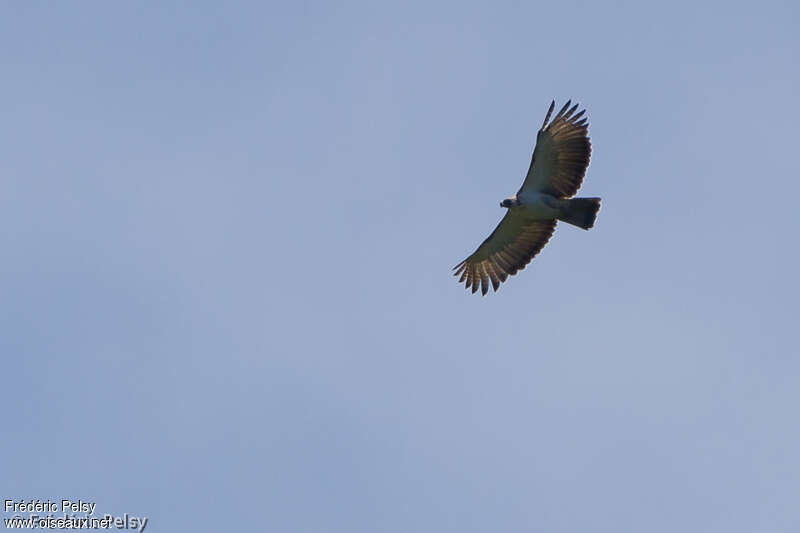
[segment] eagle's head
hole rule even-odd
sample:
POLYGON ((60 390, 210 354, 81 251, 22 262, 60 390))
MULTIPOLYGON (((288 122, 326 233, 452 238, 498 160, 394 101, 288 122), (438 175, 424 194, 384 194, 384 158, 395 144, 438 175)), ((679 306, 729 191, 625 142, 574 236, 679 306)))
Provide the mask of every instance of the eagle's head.
POLYGON ((510 198, 503 200, 500 204, 500 206, 505 208, 509 208, 515 205, 517 205, 517 201, 516 198, 510 198))

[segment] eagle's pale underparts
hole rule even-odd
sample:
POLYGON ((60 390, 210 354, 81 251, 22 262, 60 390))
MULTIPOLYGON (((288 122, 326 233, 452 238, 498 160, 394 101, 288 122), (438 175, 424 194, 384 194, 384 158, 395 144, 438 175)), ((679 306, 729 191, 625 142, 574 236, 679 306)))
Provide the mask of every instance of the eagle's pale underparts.
POLYGON ((455 273, 474 294, 480 289, 484 296, 488 291, 490 282, 496 292, 501 283, 524 268, 548 242, 560 220, 587 230, 593 227, 601 202, 601 198, 572 198, 580 188, 590 160, 591 144, 588 135, 588 123, 583 110, 576 114, 578 103, 571 107, 569 100, 549 123, 555 104, 553 100, 539 131, 530 166, 522 187, 513 197, 503 200, 500 205, 508 209, 505 216, 492 233, 469 257, 454 267, 455 273))

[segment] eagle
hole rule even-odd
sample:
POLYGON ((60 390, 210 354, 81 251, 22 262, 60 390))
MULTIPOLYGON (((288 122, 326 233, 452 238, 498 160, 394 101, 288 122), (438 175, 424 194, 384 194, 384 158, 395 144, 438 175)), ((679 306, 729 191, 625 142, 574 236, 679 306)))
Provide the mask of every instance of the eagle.
POLYGON ((587 118, 582 118, 586 110, 575 113, 579 106, 568 101, 549 123, 555 104, 553 99, 538 134, 529 169, 521 187, 515 195, 502 201, 499 206, 507 209, 506 214, 490 236, 468 257, 453 268, 455 276, 460 276, 459 282, 465 282, 465 287, 475 293, 479 290, 486 296, 490 284, 496 292, 501 283, 524 268, 545 246, 553 234, 558 220, 586 229, 593 228, 601 203, 601 198, 571 198, 578 192, 589 164, 591 151, 587 118))

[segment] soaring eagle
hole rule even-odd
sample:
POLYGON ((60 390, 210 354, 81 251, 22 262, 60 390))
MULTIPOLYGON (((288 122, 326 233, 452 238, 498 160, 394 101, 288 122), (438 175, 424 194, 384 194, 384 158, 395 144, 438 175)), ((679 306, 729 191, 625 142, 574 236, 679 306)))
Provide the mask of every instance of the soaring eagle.
POLYGON ((575 114, 579 104, 570 107, 571 101, 567 102, 556 115, 552 122, 548 124, 555 105, 553 100, 539 131, 529 170, 522 186, 515 195, 502 201, 500 206, 508 209, 505 216, 489 237, 468 257, 454 268, 456 274, 474 294, 479 288, 483 295, 487 294, 490 282, 495 291, 508 277, 523 269, 539 252, 553 235, 558 219, 587 230, 593 226, 601 203, 601 198, 572 198, 580 188, 590 160, 591 144, 588 135, 588 123, 583 110, 575 114))

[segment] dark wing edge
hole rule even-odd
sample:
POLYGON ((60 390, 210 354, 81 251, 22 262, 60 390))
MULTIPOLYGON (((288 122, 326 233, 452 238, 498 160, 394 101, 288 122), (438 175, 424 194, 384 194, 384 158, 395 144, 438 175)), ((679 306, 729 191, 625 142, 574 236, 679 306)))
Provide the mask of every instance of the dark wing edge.
POLYGON ((551 147, 552 153, 540 155, 553 159, 542 163, 553 165, 554 171, 548 187, 542 191, 560 198, 568 198, 574 196, 582 185, 591 156, 591 144, 588 134, 588 118, 582 118, 586 111, 582 110, 574 114, 580 104, 571 105, 571 100, 568 100, 556 115, 552 122, 548 123, 555 105, 553 100, 547 113, 542 127, 537 134, 537 141, 526 178, 520 192, 533 177, 537 151, 541 143, 543 151, 551 147))
POLYGON ((544 120, 542 125, 540 129, 540 131, 544 130, 547 125, 550 118, 554 109, 555 103, 553 99, 549 108, 547 112, 544 120))
POLYGON ((494 291, 497 291, 501 283, 505 282, 509 275, 514 275, 525 267, 543 248, 553 235, 557 221, 553 220, 532 221, 517 228, 512 227, 514 215, 508 212, 489 237, 485 239, 475 252, 453 268, 455 276, 460 276, 458 283, 465 282, 465 289, 471 289, 473 294, 480 289, 483 296, 488 293, 490 282, 494 291))

